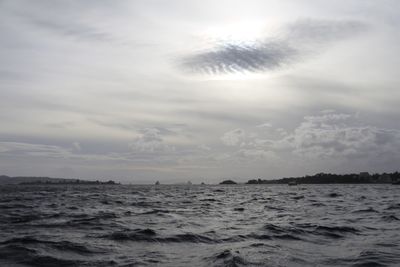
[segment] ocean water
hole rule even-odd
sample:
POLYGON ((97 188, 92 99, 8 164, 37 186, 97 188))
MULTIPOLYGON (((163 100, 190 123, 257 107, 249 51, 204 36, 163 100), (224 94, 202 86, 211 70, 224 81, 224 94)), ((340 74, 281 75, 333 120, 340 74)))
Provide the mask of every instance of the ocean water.
POLYGON ((400 266, 400 186, 390 185, 300 185, 296 186, 278 185, 204 185, 116 186, 94 185, 79 186, 69 185, 21 185, 0 187, 0 266, 400 266))

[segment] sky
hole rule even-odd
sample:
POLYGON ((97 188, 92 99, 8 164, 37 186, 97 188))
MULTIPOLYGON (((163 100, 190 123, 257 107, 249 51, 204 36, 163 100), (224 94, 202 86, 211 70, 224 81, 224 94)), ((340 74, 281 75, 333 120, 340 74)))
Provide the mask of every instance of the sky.
POLYGON ((339 173, 388 172, 399 170, 400 154, 400 72, 400 1, 342 0, 335 1, 307 0, 228 0, 119 0, 63 0, 0 0, 0 174, 15 176, 43 176, 91 179, 111 179, 128 183, 174 183, 187 181, 213 183, 226 179, 241 181, 257 178, 265 179, 309 175, 321 172, 339 173))

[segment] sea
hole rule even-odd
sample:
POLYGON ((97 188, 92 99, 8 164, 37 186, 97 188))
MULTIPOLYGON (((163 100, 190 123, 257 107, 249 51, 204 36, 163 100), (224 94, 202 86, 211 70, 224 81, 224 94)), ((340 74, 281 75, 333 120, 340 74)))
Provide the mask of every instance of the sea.
POLYGON ((0 266, 151 266, 357 266, 400 266, 400 186, 387 184, 369 184, 359 185, 340 184, 332 185, 126 185, 12 185, 0 186, 0 266))

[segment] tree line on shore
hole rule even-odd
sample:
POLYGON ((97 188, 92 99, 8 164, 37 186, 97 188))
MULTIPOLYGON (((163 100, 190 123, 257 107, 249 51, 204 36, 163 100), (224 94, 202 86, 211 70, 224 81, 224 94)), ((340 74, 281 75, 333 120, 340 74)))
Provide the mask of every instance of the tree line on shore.
MULTIPOLYGON (((288 184, 292 183, 299 184, 347 184, 376 183, 393 183, 397 184, 400 183, 400 173, 396 171, 392 173, 380 173, 370 174, 367 172, 362 172, 358 174, 353 173, 351 174, 342 174, 322 173, 318 173, 314 175, 308 175, 300 177, 288 177, 277 179, 268 180, 262 179, 251 179, 246 182, 246 184, 288 184)), ((232 180, 225 180, 219 184, 236 184, 236 182, 232 180)))
POLYGON ((314 175, 308 175, 300 177, 290 177, 278 179, 269 180, 257 179, 252 179, 247 182, 247 184, 287 184, 291 182, 295 182, 299 184, 319 184, 342 183, 390 183, 400 181, 400 172, 389 173, 385 173, 379 174, 380 173, 370 174, 366 172, 363 172, 359 174, 340 174, 322 173, 318 173, 314 175))

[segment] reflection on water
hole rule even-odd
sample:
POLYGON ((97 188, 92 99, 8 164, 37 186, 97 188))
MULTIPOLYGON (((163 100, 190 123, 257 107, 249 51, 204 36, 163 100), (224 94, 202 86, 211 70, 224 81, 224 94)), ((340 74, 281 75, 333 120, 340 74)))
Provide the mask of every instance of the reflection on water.
POLYGON ((0 186, 0 266, 400 266, 400 186, 386 185, 303 185, 291 187, 284 185, 256 185, 198 186, 192 185, 170 186, 166 185, 152 186, 118 186, 25 185, 23 186, 0 186))

